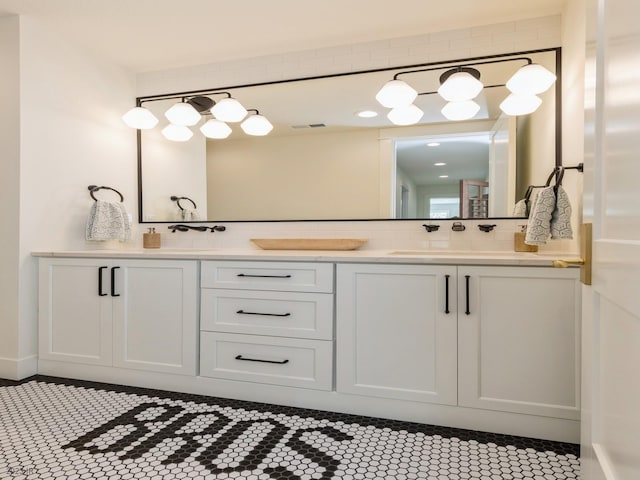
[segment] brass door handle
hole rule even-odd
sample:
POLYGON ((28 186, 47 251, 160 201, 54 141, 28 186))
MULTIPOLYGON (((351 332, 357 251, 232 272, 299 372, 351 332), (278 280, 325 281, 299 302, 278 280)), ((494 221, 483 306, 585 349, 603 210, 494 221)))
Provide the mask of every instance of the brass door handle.
POLYGON ((553 267, 558 268, 566 268, 570 265, 572 264, 579 265, 584 265, 586 260, 582 259, 556 259, 558 260, 553 260, 552 263, 553 267))

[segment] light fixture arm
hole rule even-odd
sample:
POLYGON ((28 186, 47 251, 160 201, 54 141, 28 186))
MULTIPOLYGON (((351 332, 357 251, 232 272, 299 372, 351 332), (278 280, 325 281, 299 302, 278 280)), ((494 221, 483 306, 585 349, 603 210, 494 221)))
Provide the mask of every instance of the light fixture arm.
POLYGON ((422 69, 409 70, 396 73, 393 77, 393 80, 398 80, 398 76, 402 75, 441 70, 449 70, 461 68, 466 68, 481 65, 500 63, 506 62, 519 61, 526 61, 527 65, 533 63, 530 57, 518 57, 517 58, 497 59, 489 60, 481 62, 469 63, 457 65, 440 66, 422 69))

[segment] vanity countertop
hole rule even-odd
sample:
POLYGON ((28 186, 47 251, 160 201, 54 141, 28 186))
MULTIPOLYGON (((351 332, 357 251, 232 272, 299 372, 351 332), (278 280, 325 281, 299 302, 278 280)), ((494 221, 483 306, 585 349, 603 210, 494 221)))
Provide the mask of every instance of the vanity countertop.
POLYGON ((32 252, 32 256, 41 257, 97 258, 166 259, 279 261, 356 263, 441 264, 535 266, 551 266, 552 260, 559 258, 573 259, 578 258, 573 254, 546 254, 523 252, 485 252, 463 251, 434 251, 405 249, 334 251, 231 249, 161 249, 120 250, 95 250, 32 252))

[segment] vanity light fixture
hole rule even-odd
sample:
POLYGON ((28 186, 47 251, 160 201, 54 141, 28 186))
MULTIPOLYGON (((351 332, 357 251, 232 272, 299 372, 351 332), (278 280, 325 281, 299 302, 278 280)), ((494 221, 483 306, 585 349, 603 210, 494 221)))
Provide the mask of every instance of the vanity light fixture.
POLYGON ((165 116, 173 125, 182 126, 192 126, 198 123, 202 118, 200 114, 190 103, 183 100, 182 102, 177 103, 172 106, 165 112, 165 116))
POLYGON ((410 125, 417 123, 421 119, 424 114, 422 110, 413 104, 406 106, 393 108, 387 115, 387 117, 393 124, 401 126, 410 125))
POLYGON ((143 107, 134 107, 124 114, 122 118, 125 124, 131 128, 142 129, 150 129, 155 127, 159 121, 151 111, 143 107))
POLYGON ((456 121, 471 119, 480 112, 480 105, 473 101, 485 88, 507 87, 511 94, 501 105, 502 111, 508 115, 525 115, 533 112, 540 106, 541 100, 536 95, 549 89, 556 80, 556 76, 542 65, 534 64, 530 57, 520 57, 496 56, 489 59, 465 64, 431 67, 397 72, 391 81, 387 82, 376 95, 378 102, 388 108, 393 108, 387 116, 395 125, 411 125, 419 122, 422 117, 416 112, 421 109, 415 105, 414 100, 420 96, 438 94, 448 102, 440 112, 449 120, 456 121), (479 66, 503 62, 527 62, 518 69, 505 84, 483 85, 479 66), (439 88, 435 91, 419 92, 406 82, 397 78, 402 75, 431 72, 445 70, 439 77, 439 88))
POLYGON ((188 127, 180 125, 170 124, 165 127, 161 131, 163 136, 167 139, 172 141, 181 142, 187 142, 193 135, 193 133, 188 127))
POLYGON ((232 133, 232 129, 225 123, 219 120, 213 118, 204 123, 200 128, 200 130, 205 137, 213 139, 225 139, 232 133))
POLYGON ((273 129, 273 125, 269 121, 268 119, 260 114, 258 110, 254 109, 249 109, 248 112, 255 112, 255 114, 249 116, 241 123, 241 127, 244 132, 249 135, 258 136, 265 136, 273 129))

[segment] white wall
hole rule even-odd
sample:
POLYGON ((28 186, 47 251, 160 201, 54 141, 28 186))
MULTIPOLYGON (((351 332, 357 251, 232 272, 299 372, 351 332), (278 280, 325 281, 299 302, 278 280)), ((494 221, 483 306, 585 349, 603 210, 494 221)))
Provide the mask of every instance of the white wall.
POLYGON ((12 369, 15 365, 14 359, 18 357, 18 298, 19 242, 19 177, 20 171, 19 156, 20 152, 19 133, 20 112, 19 107, 19 17, 0 17, 0 102, 0 172, 0 209, 2 245, 0 252, 0 377, 6 376, 4 368, 12 369))
POLYGON ((137 184, 135 154, 135 133, 122 124, 120 117, 135 98, 135 77, 83 51, 81 45, 71 45, 63 40, 45 24, 31 17, 22 16, 18 19, 4 21, 19 22, 19 35, 10 44, 19 44, 20 67, 8 70, 20 78, 20 115, 14 115, 14 123, 19 121, 20 143, 20 178, 9 169, 15 183, 8 191, 13 193, 15 210, 2 220, 13 227, 12 237, 19 239, 19 249, 9 260, 20 265, 11 276, 11 281, 19 286, 19 294, 5 299, 9 305, 4 307, 12 316, 3 319, 0 334, 17 330, 19 337, 8 346, 0 342, 0 358, 8 359, 0 364, 0 376, 10 378, 22 377, 35 373, 35 357, 37 350, 37 263, 30 253, 36 250, 72 249, 89 248, 83 234, 91 201, 86 187, 91 184, 112 186, 123 193, 127 208, 133 211, 137 208, 137 184))

